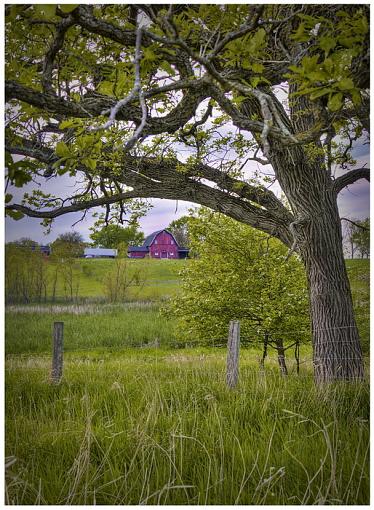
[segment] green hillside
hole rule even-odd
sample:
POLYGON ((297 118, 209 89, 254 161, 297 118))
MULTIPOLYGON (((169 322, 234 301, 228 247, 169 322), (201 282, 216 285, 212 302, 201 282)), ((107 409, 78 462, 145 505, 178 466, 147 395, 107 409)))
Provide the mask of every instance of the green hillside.
MULTIPOLYGON (((126 259, 128 273, 130 278, 135 272, 140 271, 141 279, 145 281, 139 285, 130 287, 128 291, 127 300, 156 300, 168 298, 177 292, 179 285, 179 272, 188 262, 185 260, 162 260, 146 259, 136 260, 126 259)), ((104 295, 104 281, 107 276, 113 269, 116 263, 115 259, 78 259, 74 273, 75 283, 78 287, 78 296, 82 298, 102 298, 104 295)), ((57 298, 63 299, 65 295, 63 280, 59 276, 57 287, 57 298)))

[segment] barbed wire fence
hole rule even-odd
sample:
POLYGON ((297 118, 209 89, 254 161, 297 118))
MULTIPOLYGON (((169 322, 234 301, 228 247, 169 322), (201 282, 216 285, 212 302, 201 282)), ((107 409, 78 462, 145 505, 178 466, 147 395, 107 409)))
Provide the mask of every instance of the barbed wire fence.
MULTIPOLYGON (((226 350, 229 346, 227 360, 230 356, 230 344, 244 349, 256 347, 257 351, 255 355, 241 360, 241 371, 253 370, 253 361, 258 362, 259 371, 265 376, 265 361, 268 368, 274 370, 278 364, 278 369, 283 376, 296 374, 298 378, 312 378, 316 361, 308 351, 303 358, 299 351, 304 347, 310 346, 310 342, 301 341, 303 334, 311 334, 312 330, 286 331, 272 331, 263 342, 266 331, 256 327, 246 329, 254 332, 253 337, 243 337, 237 336, 233 345, 233 337, 228 339, 221 337, 205 340, 203 344, 196 342, 191 343, 167 342, 168 351, 158 339, 152 342, 129 345, 127 341, 121 346, 101 346, 95 345, 84 347, 69 348, 63 347, 63 323, 55 321, 52 348, 52 354, 44 352, 30 352, 18 354, 7 354, 5 368, 8 373, 19 370, 41 374, 50 368, 50 382, 57 384, 62 380, 62 374, 63 354, 86 353, 92 353, 96 350, 94 356, 88 356, 84 358, 66 358, 65 374, 73 375, 77 369, 78 373, 96 372, 99 368, 104 368, 107 361, 103 355, 107 353, 113 353, 130 348, 153 349, 153 360, 156 365, 160 362, 176 362, 185 365, 187 361, 194 361, 194 367, 206 368, 206 363, 217 358, 217 351, 210 353, 206 351, 185 355, 176 353, 184 351, 179 347, 213 347, 222 350, 221 362, 226 356, 226 350), (289 345, 285 345, 276 339, 277 335, 293 337, 289 345), (294 347, 294 357, 286 356, 286 352, 294 347), (302 365, 307 369, 300 373, 302 365), (268 348, 272 349, 269 354, 268 348)), ((341 330, 357 326, 349 324, 345 326, 329 328, 319 328, 318 331, 341 330)), ((341 357, 328 356, 324 357, 319 356, 318 363, 325 359, 341 361, 341 357)), ((123 363, 123 357, 118 359, 118 367, 113 367, 113 358, 110 357, 111 367, 120 370, 123 363)), ((356 355, 344 357, 344 362, 362 359, 356 355)), ((232 370, 239 372, 239 356, 237 356, 237 364, 232 370)), ((350 344, 348 340, 341 340, 339 345, 350 344)), ((365 365, 369 360, 368 356, 364 356, 365 365)), ((360 317, 370 318, 366 313, 360 317)), ((320 346, 330 342, 319 342, 320 346)))

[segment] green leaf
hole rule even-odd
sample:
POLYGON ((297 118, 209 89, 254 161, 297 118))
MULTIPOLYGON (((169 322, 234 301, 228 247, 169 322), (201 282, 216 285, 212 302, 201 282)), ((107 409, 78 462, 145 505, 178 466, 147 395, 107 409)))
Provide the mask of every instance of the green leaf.
POLYGON ((75 126, 77 121, 74 119, 69 119, 71 120, 66 120, 61 122, 59 126, 61 128, 59 129, 64 129, 68 128, 73 127, 75 126))
POLYGON ((36 4, 38 5, 34 5, 35 10, 37 14, 41 15, 48 19, 52 18, 55 14, 56 9, 56 5, 54 4, 36 4))
POLYGON ((72 155, 72 154, 68 146, 62 141, 61 141, 56 144, 56 148, 55 151, 58 156, 62 158, 65 157, 71 157, 72 155))
POLYGON ((315 71, 318 63, 319 55, 315 55, 311 57, 306 56, 303 58, 301 63, 305 73, 309 73, 315 71))
POLYGON ((17 221, 23 218, 24 216, 24 214, 22 212, 8 209, 6 209, 6 215, 9 216, 15 220, 17 220, 17 221))
POLYGON ((250 79, 250 83, 253 88, 256 88, 261 81, 261 77, 257 76, 254 77, 250 79))
POLYGON ((355 88, 355 86, 353 80, 350 78, 342 78, 338 83, 338 88, 341 90, 351 90, 355 88))
POLYGON ((250 65, 250 66, 253 71, 253 72, 258 73, 262 73, 264 70, 264 64, 255 62, 250 65))
POLYGON ((337 111, 342 107, 343 101, 343 94, 340 92, 332 95, 331 96, 328 102, 328 107, 332 112, 337 111))
POLYGON ((291 65, 290 64, 289 69, 295 73, 299 74, 303 74, 304 73, 304 69, 301 67, 299 67, 295 65, 291 65))
POLYGON ((148 61, 150 62, 154 62, 158 60, 159 58, 159 57, 152 48, 148 47, 145 47, 143 51, 143 58, 148 61))
POLYGON ((234 97, 232 101, 235 104, 240 105, 244 100, 249 99, 245 96, 239 95, 241 96, 234 97))
POLYGON ((324 36, 320 39, 319 44, 320 48, 326 52, 327 54, 330 50, 334 49, 337 43, 337 41, 332 37, 328 36, 324 36))
POLYGON ((115 85, 115 89, 112 89, 115 91, 116 97, 120 97, 124 95, 131 87, 131 83, 127 74, 122 72, 119 76, 119 77, 115 85))
POLYGON ((361 99, 361 95, 358 89, 355 89, 350 92, 352 99, 353 102, 355 106, 359 106, 360 105, 362 101, 361 99))
POLYGON ((9 203, 12 200, 13 196, 12 194, 6 194, 5 197, 5 203, 9 203))
POLYGON ((320 89, 316 89, 315 91, 310 94, 310 99, 313 100, 314 100, 327 94, 333 91, 331 90, 334 90, 329 87, 324 87, 320 89))
POLYGON ((8 169, 13 166, 13 159, 10 153, 9 152, 5 152, 5 165, 8 169))
POLYGON ((309 41, 310 37, 310 35, 306 29, 305 25, 302 21, 299 26, 296 32, 292 35, 291 36, 292 39, 298 42, 305 42, 309 41))
POLYGON ((320 81, 320 82, 324 81, 328 79, 328 77, 324 71, 322 70, 317 70, 319 71, 314 71, 310 73, 309 73, 308 77, 311 81, 316 82, 320 81))
POLYGON ((93 159, 89 158, 82 158, 82 163, 86 166, 92 170, 95 170, 97 165, 97 161, 93 159))
POLYGON ((57 170, 57 174, 59 175, 63 175, 68 172, 69 168, 68 166, 63 166, 65 167, 59 167, 57 170))
POLYGON ((338 38, 338 42, 343 46, 349 49, 351 49, 355 44, 360 42, 361 40, 361 36, 355 36, 351 37, 347 36, 341 36, 338 38))
POLYGON ((260 28, 260 29, 256 31, 256 32, 248 42, 248 45, 249 53, 254 54, 258 53, 263 47, 265 44, 266 32, 264 28, 260 28))
POLYGON ((114 94, 113 90, 114 86, 114 85, 112 82, 108 81, 105 81, 101 82, 98 88, 98 92, 105 95, 113 96, 114 94))
POLYGON ((332 59, 330 58, 326 58, 323 63, 323 66, 326 72, 331 75, 333 72, 334 67, 334 63, 332 59))
POLYGON ((169 62, 165 61, 164 61, 160 63, 160 68, 167 72, 169 75, 174 76, 175 76, 175 71, 172 67, 169 62))
POLYGON ((369 31, 369 26, 367 18, 363 15, 359 20, 359 26, 362 34, 367 34, 369 31))
POLYGON ((71 12, 80 5, 78 4, 59 4, 59 8, 60 8, 62 12, 66 13, 70 13, 71 12))

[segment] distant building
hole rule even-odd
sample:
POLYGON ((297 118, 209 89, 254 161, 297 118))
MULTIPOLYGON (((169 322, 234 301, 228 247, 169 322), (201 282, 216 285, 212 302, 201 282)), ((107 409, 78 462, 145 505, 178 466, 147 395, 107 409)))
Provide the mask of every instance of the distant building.
MULTIPOLYGON (((51 249, 49 245, 39 245, 40 252, 46 257, 50 256, 51 252, 51 249)), ((31 249, 33 249, 33 250, 37 249, 36 247, 31 249)))
POLYGON ((84 253, 84 258, 115 258, 117 255, 117 250, 115 249, 99 248, 85 248, 84 253))
POLYGON ((167 259, 181 259, 187 258, 189 249, 184 247, 179 246, 175 238, 172 233, 165 229, 151 233, 145 240, 142 246, 130 246, 128 249, 128 256, 131 258, 143 258, 148 255, 152 258, 167 259))
POLYGON ((36 243, 28 244, 18 244, 19 247, 23 249, 29 249, 32 251, 38 251, 45 257, 49 257, 51 253, 51 249, 49 245, 40 245, 36 243))

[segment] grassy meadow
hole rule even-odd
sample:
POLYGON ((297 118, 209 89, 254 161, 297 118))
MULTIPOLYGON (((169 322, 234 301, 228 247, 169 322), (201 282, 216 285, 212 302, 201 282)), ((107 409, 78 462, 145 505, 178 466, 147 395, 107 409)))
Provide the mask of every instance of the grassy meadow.
MULTIPOLYGON (((179 284, 179 273, 186 263, 186 260, 159 260, 141 259, 139 260, 127 259, 128 271, 130 276, 136 271, 140 270, 141 275, 144 280, 144 285, 135 285, 129 288, 126 299, 129 301, 136 301, 140 300, 155 301, 162 299, 166 299, 177 292, 179 284)), ((96 299, 100 301, 103 299, 104 289, 104 281, 107 275, 113 267, 115 263, 115 259, 79 259, 77 266, 74 271, 74 283, 78 288, 78 296, 83 300, 89 300, 96 299)), ((56 296, 58 300, 63 301, 65 297, 63 282, 61 276, 57 283, 57 291, 56 296)))
POLYGON ((66 357, 64 381, 56 387, 48 384, 49 360, 45 357, 9 358, 7 366, 7 462, 18 459, 8 468, 6 502, 13 504, 367 504, 369 487, 368 462, 369 428, 369 401, 367 386, 326 388, 322 394, 314 387, 312 377, 282 379, 275 366, 268 368, 266 375, 261 376, 252 354, 247 350, 242 353, 241 384, 237 390, 229 392, 224 385, 225 352, 217 350, 200 349, 172 351, 160 349, 131 350, 104 356, 96 353, 66 357))
MULTIPOLYGON (((302 346, 300 372, 297 377, 292 353, 288 354, 289 377, 281 378, 274 353, 267 359, 265 373, 259 371, 260 349, 242 347, 240 357, 240 383, 234 391, 225 386, 225 348, 188 346, 179 340, 176 324, 159 313, 160 304, 172 292, 178 292, 178 272, 187 261, 134 261, 149 266, 145 288, 156 290, 151 298, 144 294, 119 305, 100 303, 100 283, 113 260, 85 260, 86 270, 82 269, 80 284, 82 303, 45 305, 9 306, 6 311, 6 472, 5 503, 14 505, 37 504, 61 505, 194 504, 369 504, 369 383, 331 385, 322 389, 314 386, 310 346, 302 346), (51 336, 53 321, 64 321, 64 376, 59 386, 50 384, 51 336)), ((369 261, 347 261, 359 327, 365 349, 368 353, 369 261)))

